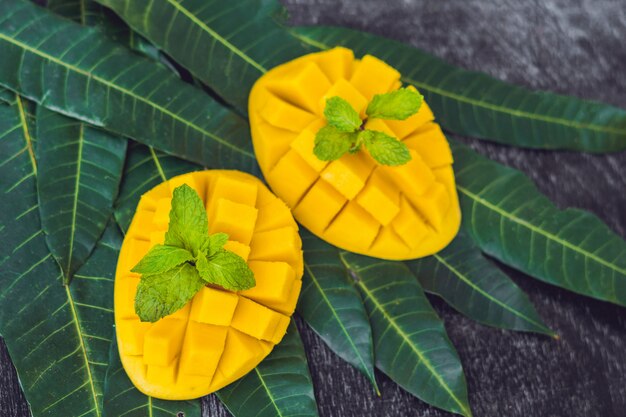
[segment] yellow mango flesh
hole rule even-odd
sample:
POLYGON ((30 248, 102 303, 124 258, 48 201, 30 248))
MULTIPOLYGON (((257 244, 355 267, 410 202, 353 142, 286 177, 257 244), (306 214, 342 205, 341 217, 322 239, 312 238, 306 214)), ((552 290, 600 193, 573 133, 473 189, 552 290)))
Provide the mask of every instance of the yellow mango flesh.
POLYGON ((142 196, 135 215, 122 245, 116 272, 114 301, 117 338, 122 363, 134 385, 144 394, 162 399, 181 400, 197 398, 215 391, 243 376, 255 367, 284 336, 300 292, 303 261, 298 227, 288 208, 255 177, 240 172, 214 170, 181 175, 157 186, 142 196), (134 301, 140 277, 130 271, 155 243, 163 243, 168 224, 173 189, 185 183, 196 190, 207 206, 210 233, 227 232, 231 238, 224 247, 245 259, 255 275, 256 286, 246 291, 232 292, 208 286, 202 288, 188 304, 180 310, 154 323, 141 322, 134 311, 134 301))
POLYGON ((427 104, 423 103, 419 112, 402 121, 373 119, 366 122, 365 128, 384 132, 403 141, 409 149, 412 159, 405 165, 397 167, 380 166, 364 149, 355 154, 347 154, 333 162, 320 161, 313 153, 315 133, 326 124, 323 112, 327 98, 338 96, 348 101, 364 119, 366 106, 373 96, 401 88, 400 73, 377 58, 367 55, 361 59, 355 59, 351 49, 335 48, 327 51, 306 55, 270 70, 257 81, 250 94, 249 113, 253 142, 259 164, 270 187, 292 210, 296 219, 313 233, 332 244, 350 251, 380 258, 398 260, 419 258, 438 252, 452 240, 458 231, 461 217, 452 166, 453 158, 447 141, 427 104))

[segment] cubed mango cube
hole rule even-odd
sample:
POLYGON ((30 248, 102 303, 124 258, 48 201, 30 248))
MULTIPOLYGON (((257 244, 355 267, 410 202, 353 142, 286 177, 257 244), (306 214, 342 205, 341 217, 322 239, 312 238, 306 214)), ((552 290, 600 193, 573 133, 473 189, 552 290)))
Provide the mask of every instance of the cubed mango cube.
POLYGON ((209 325, 191 321, 187 327, 180 359, 180 373, 187 375, 199 375, 208 377, 212 377, 217 366, 224 348, 228 327, 209 325))
POLYGON ((318 110, 317 106, 320 98, 331 86, 330 82, 324 73, 316 63, 310 62, 297 71, 286 74, 280 82, 268 84, 268 89, 282 99, 310 112, 314 113, 318 110))
POLYGON ((196 294, 192 302, 191 311, 190 316, 191 320, 201 323, 225 326, 230 324, 237 305, 240 298, 234 293, 205 286, 196 294))
POLYGON ((246 245, 249 244, 253 234, 258 210, 253 206, 236 203, 230 200, 222 198, 217 200, 212 218, 209 218, 209 233, 212 234, 220 232, 229 234, 229 239, 234 240, 246 245))
POLYGON ((147 331, 145 335, 143 356, 144 358, 144 363, 148 365, 167 366, 180 352, 181 347, 186 326, 186 322, 178 319, 166 317, 153 324, 151 328, 147 331))

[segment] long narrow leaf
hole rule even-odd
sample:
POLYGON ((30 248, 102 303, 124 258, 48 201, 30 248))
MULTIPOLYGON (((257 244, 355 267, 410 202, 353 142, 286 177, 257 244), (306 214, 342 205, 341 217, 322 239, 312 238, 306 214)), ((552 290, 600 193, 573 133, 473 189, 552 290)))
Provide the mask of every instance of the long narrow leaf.
POLYGON ((385 261, 344 252, 340 256, 353 277, 363 296, 373 331, 376 366, 406 390, 426 402, 436 407, 466 416, 471 416, 467 398, 467 388, 460 360, 456 351, 448 338, 442 322, 432 308, 417 281, 406 266, 400 262, 385 261))
POLYGON ((115 219, 124 232, 130 224, 141 195, 160 183, 174 176, 198 170, 203 167, 156 151, 151 148, 135 143, 131 143, 128 150, 123 179, 115 210, 115 219))
POLYGON ((216 91, 228 102, 245 112, 247 108, 248 94, 253 84, 261 75, 274 66, 311 51, 305 45, 290 36, 272 19, 271 12, 275 10, 275 5, 269 5, 264 1, 249 1, 245 0, 226 2, 219 0, 188 0, 184 2, 173 0, 154 0, 149 2, 126 0, 97 0, 102 4, 112 8, 134 29, 170 55, 193 74, 216 91))
POLYGON ((111 344, 108 362, 109 366, 106 372, 105 383, 104 417, 201 417, 200 400, 180 401, 168 401, 146 396, 136 389, 127 375, 122 365, 114 332, 113 333, 113 340, 111 344))
POLYGON ((378 393, 374 372, 374 359, 370 324, 361 298, 357 289, 349 282, 346 269, 341 260, 337 249, 302 229, 302 234, 305 268, 302 291, 298 303, 297 310, 307 323, 336 354, 362 372, 369 380, 378 393))
POLYGON ((626 242, 612 231, 593 214, 577 209, 559 210, 549 199, 539 192, 531 180, 520 172, 489 160, 456 141, 451 141, 455 161, 457 185, 464 221, 464 227, 482 250, 507 264, 543 281, 592 297, 626 306, 626 242))
POLYGON ((23 0, 0 3, 0 84, 51 109, 188 159, 211 166, 236 168, 251 172, 258 172, 251 145, 247 123, 199 90, 181 81, 169 71, 162 68, 107 39, 94 29, 82 27, 23 0))
POLYGON ((608 152, 626 149, 626 111, 609 105, 545 92, 536 92, 500 81, 482 73, 464 70, 406 44, 381 37, 345 28, 333 27, 299 27, 292 30, 295 37, 320 49, 341 45, 353 49, 357 55, 372 54, 384 60, 401 72, 403 82, 413 85, 424 95, 442 127, 452 132, 486 139, 514 146, 549 149, 567 149, 591 152, 608 152))
POLYGON ((492 263, 485 258, 478 247, 464 232, 460 232, 450 245, 443 250, 429 257, 407 262, 408 266, 418 279, 425 291, 439 295, 457 310, 474 320, 492 326, 507 329, 536 332, 553 336, 555 335, 544 323, 525 293, 505 274, 492 263))
POLYGON ((93 0, 47 0, 46 7, 53 12, 68 18, 85 26, 94 27, 102 32, 109 38, 129 47, 133 50, 145 56, 150 58, 156 63, 169 69, 178 76, 178 72, 166 56, 165 56, 152 44, 143 37, 134 32, 111 10, 100 5, 93 0))
POLYGON ((0 247, 0 332, 5 340, 33 414, 37 416, 101 416, 102 379, 103 375, 102 350, 108 350, 107 341, 112 327, 112 278, 110 265, 114 264, 120 239, 115 229, 111 227, 88 262, 76 274, 82 276, 72 288, 62 285, 62 274, 47 247, 40 223, 36 191, 37 166, 17 99, 12 106, 0 105, 0 191, 3 196, 0 224, 4 243, 0 247))
POLYGON ((39 171, 37 181, 41 221, 48 245, 64 273, 66 283, 69 282, 74 273, 85 261, 95 246, 105 227, 111 214, 121 178, 127 144, 127 140, 88 126, 78 121, 38 106, 37 113, 37 148, 36 152, 39 171))
POLYGON ((45 0, 45 7, 57 14, 65 17, 86 26, 97 28, 110 38, 123 44, 130 44, 131 31, 116 14, 92 0, 45 0))
POLYGON ((317 417, 318 413, 312 383, 307 364, 307 360, 302 342, 296 326, 292 321, 284 338, 264 360, 253 370, 245 376, 217 392, 220 400, 235 417, 317 417))

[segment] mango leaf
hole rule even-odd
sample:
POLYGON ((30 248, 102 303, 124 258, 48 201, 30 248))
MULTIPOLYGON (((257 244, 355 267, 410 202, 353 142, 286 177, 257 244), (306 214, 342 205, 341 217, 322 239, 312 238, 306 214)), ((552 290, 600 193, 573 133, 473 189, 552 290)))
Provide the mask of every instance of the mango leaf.
POLYGON ((155 62, 163 65, 169 69, 177 75, 179 75, 177 70, 167 57, 145 38, 132 31, 118 16, 109 9, 100 5, 93 0, 47 0, 46 7, 53 12, 68 18, 85 26, 94 27, 102 32, 111 39, 128 46, 133 50, 150 58, 155 62))
POLYGON ((115 219, 124 232, 128 229, 141 195, 160 183, 172 177, 186 173, 202 169, 201 166, 167 155, 140 144, 131 143, 128 149, 122 182, 119 195, 115 207, 115 219))
POLYGON ((10 90, 0 87, 0 103, 8 104, 12 104, 15 98, 15 95, 10 90))
POLYGON ((129 44, 131 40, 131 32, 125 24, 115 13, 91 0, 45 0, 45 7, 57 14, 65 17, 79 23, 84 26, 95 27, 107 36, 112 39, 123 44, 129 44))
POLYGON ((23 0, 17 0, 0 3, 0 54, 3 58, 0 62, 0 84, 53 110, 120 134, 190 160, 211 166, 236 168, 251 172, 258 172, 246 121, 222 106, 201 91, 180 80, 169 71, 103 37, 97 30, 84 27, 54 15, 48 11, 23 0))
POLYGON ((41 220, 48 245, 64 274, 64 281, 68 284, 76 270, 84 263, 95 246, 103 231, 111 214, 121 178, 127 144, 127 140, 89 126, 79 121, 37 106, 37 148, 36 153, 39 171, 37 182, 41 220))
POLYGON ((447 335, 442 322, 432 308, 418 282, 404 263, 381 260, 345 252, 339 255, 355 281, 364 299, 372 327, 376 362, 376 366, 407 391, 429 404, 442 409, 470 417, 471 413, 468 403, 466 382, 458 355, 447 335))
POLYGON ((539 192, 530 179, 520 172, 489 160, 456 141, 450 141, 455 160, 457 187, 464 219, 464 227, 484 252, 519 270, 548 283, 559 286, 584 295, 626 306, 626 242, 612 231, 593 214, 577 209, 559 210, 549 199, 539 192))
POLYGON ((40 223, 36 190, 37 169, 32 150, 32 143, 27 136, 20 106, 16 100, 13 105, 0 105, 0 190, 3 194, 3 206, 0 212, 0 223, 4 244, 0 246, 0 332, 4 338, 17 371, 32 413, 37 416, 102 416, 101 402, 103 369, 102 352, 107 350, 112 323, 112 271, 120 241, 119 234, 114 227, 109 228, 90 259, 77 273, 77 279, 72 287, 63 286, 62 274, 47 247, 40 223))
POLYGON ((109 360, 109 366, 106 372, 105 383, 104 417, 111 417, 201 417, 200 400, 180 401, 166 401, 147 396, 136 389, 127 375, 122 365, 114 332, 113 333, 113 341, 110 345, 109 360))
POLYGON ((295 417, 318 416, 317 407, 304 348, 293 319, 283 339, 265 359, 253 370, 245 376, 217 392, 218 398, 235 417, 295 417))
POLYGON ((303 244, 305 266, 303 280, 303 285, 297 307, 297 311, 308 324, 336 354, 362 372, 369 380, 377 393, 379 393, 374 374, 374 359, 370 324, 361 298, 358 291, 348 280, 346 269, 339 256, 338 250, 305 230, 301 229, 303 244))
POLYGON ((270 68, 311 51, 307 46, 287 34, 284 28, 273 19, 273 14, 279 9, 274 2, 244 0, 227 2, 216 0, 188 0, 184 2, 173 0, 155 0, 148 2, 125 0, 97 0, 102 4, 113 9, 134 29, 171 56, 194 75, 213 89, 228 102, 246 113, 249 91, 256 80, 270 68))
POLYGON ((353 49, 356 55, 373 54, 401 71, 403 83, 414 85, 423 95, 436 116, 439 123, 448 131, 490 140, 504 144, 531 148, 554 149, 566 149, 593 152, 612 152, 626 149, 626 110, 595 102, 544 92, 536 92, 500 81, 482 73, 464 70, 409 45, 381 37, 349 29, 336 27, 301 27, 292 29, 293 36, 320 49, 327 49, 339 45, 353 49))
POLYGON ((552 336, 556 335, 544 323, 525 293, 505 274, 491 262, 485 258, 478 247, 462 230, 445 249, 431 256, 405 263, 418 279, 425 291, 441 296, 446 302, 465 315, 483 324, 506 329, 536 332, 552 336))

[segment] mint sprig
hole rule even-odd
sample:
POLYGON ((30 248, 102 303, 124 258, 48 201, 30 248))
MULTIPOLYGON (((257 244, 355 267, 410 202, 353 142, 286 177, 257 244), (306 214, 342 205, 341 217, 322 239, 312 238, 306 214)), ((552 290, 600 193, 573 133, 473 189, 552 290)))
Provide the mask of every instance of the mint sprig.
MULTIPOLYGON (((375 160, 382 165, 396 166, 406 164, 411 158, 408 148, 403 142, 383 132, 363 128, 366 121, 360 119, 358 112, 345 100, 337 96, 327 99, 324 114, 328 124, 318 131, 315 138, 314 153, 321 161, 330 161, 338 159, 348 152, 357 153, 363 145, 375 160)), ((375 95, 367 107, 366 114, 369 119, 403 120, 418 112, 424 98, 414 89, 402 88, 388 93, 375 95)))
POLYGON ((402 88, 388 93, 375 95, 367 108, 366 113, 369 118, 376 118, 388 120, 404 120, 418 112, 423 100, 423 96, 415 90, 406 88, 402 88))
POLYGON ((208 219, 204 205, 197 192, 187 185, 183 184, 174 190, 171 204, 169 228, 165 235, 165 245, 154 245, 131 271, 141 275, 135 299, 135 310, 141 321, 154 322, 181 309, 206 284, 217 285, 231 291, 247 290, 255 285, 254 275, 243 258, 223 248, 229 237, 224 233, 208 234, 208 219))

